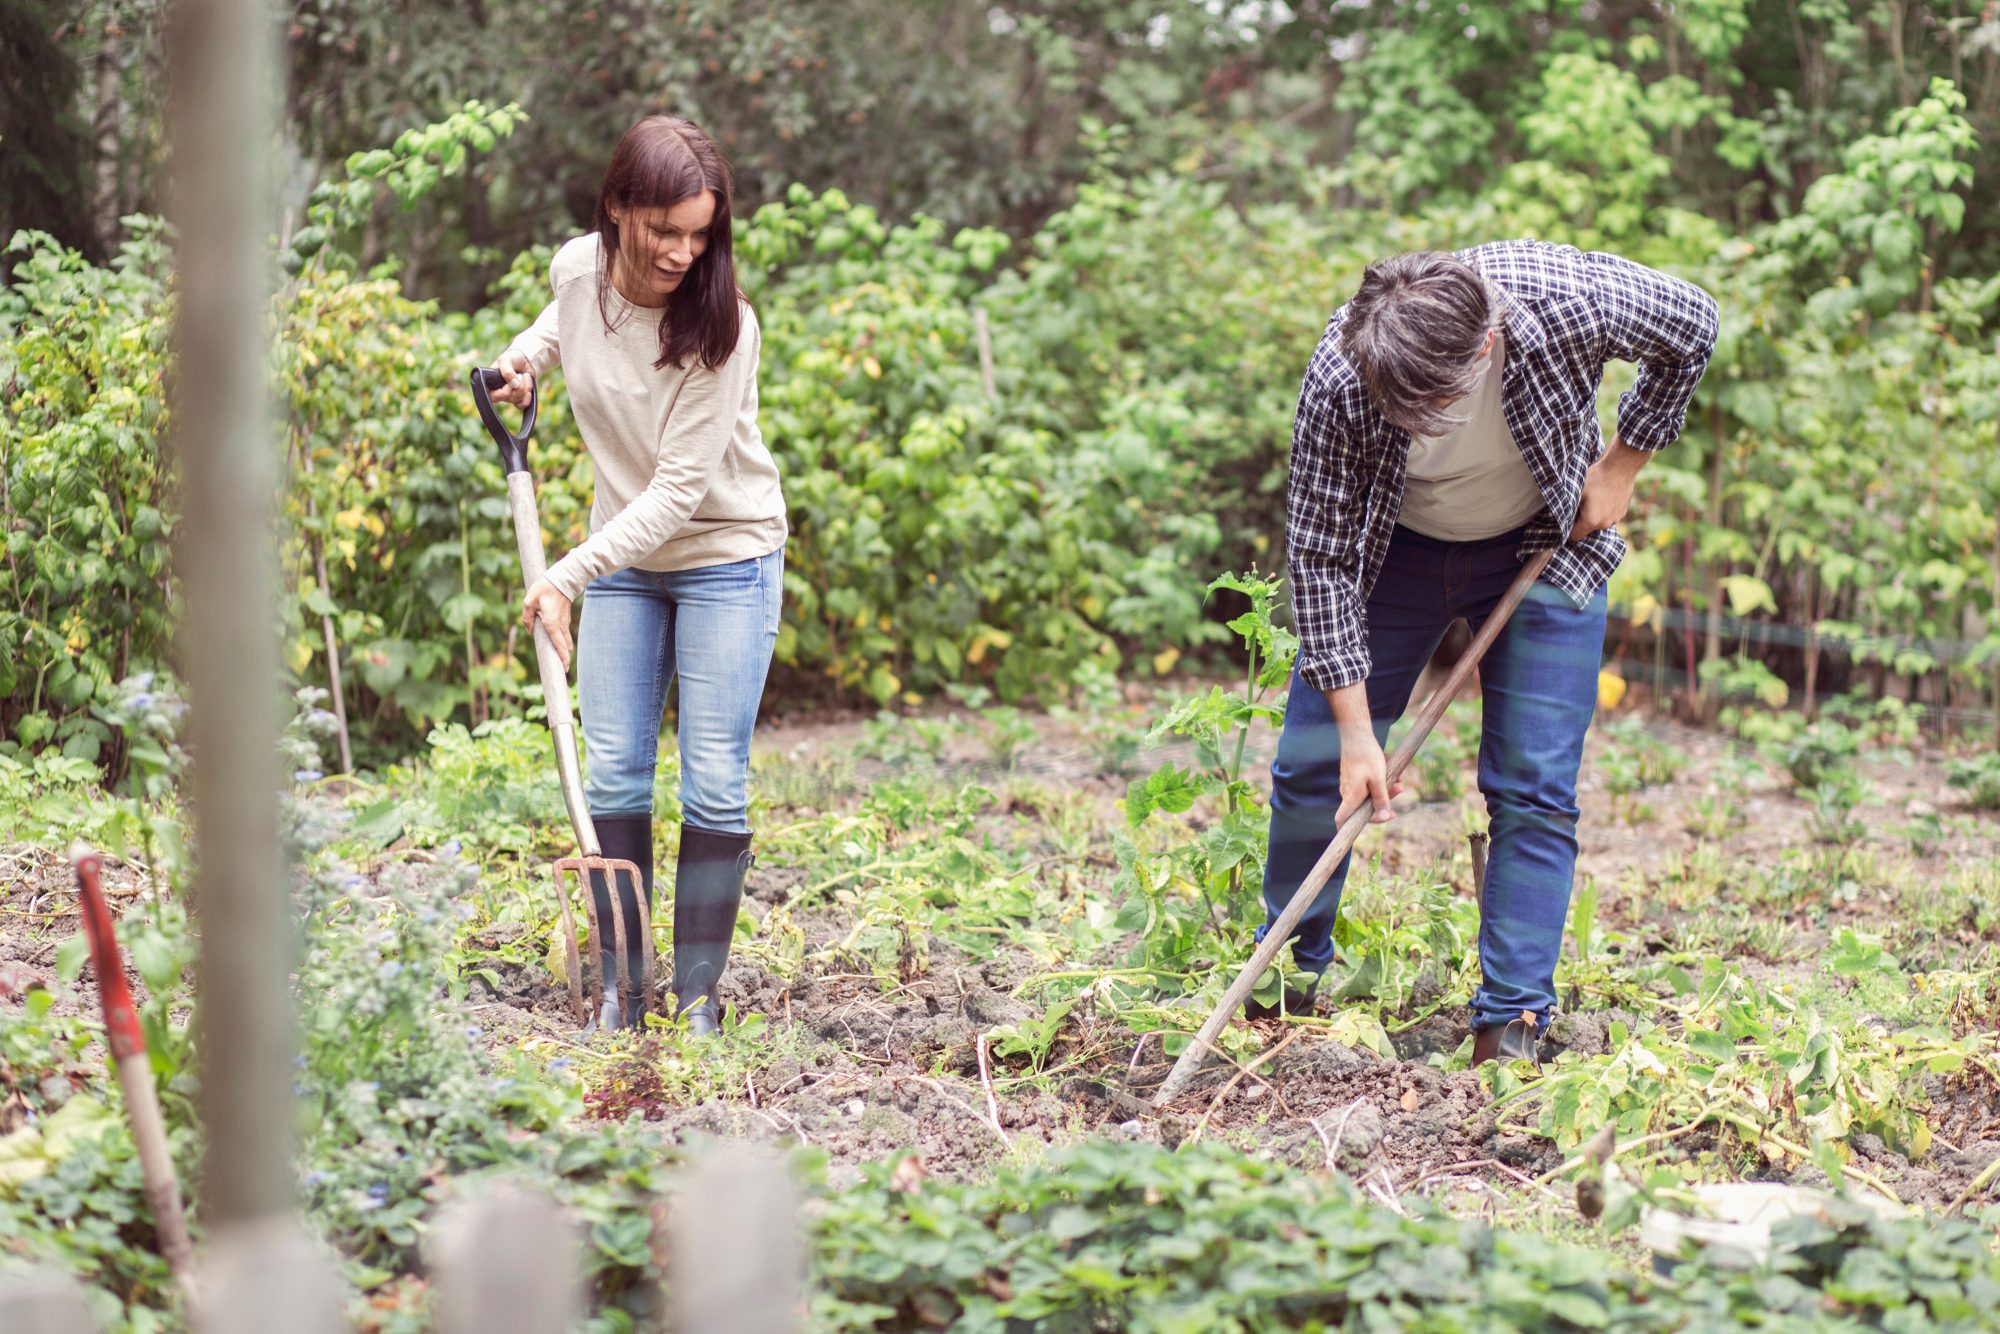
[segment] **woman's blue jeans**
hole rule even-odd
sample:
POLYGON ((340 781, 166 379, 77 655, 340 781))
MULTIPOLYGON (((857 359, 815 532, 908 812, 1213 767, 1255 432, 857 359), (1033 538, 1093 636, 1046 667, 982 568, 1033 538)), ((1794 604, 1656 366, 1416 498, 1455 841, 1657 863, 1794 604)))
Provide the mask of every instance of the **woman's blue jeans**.
MULTIPOLYGON (((1576 785, 1585 735, 1593 716, 1608 608, 1603 590, 1582 610, 1546 582, 1536 581, 1479 666, 1484 709, 1477 781, 1487 804, 1491 841, 1479 936, 1483 983, 1472 997, 1474 1029, 1505 1024, 1529 1010, 1545 1023, 1555 1003, 1553 976, 1571 895, 1577 847, 1576 785)), ((1452 619, 1464 616, 1476 634, 1518 572, 1519 531, 1482 541, 1446 543, 1398 526, 1366 610, 1372 668, 1365 690, 1378 742, 1404 710, 1417 679, 1452 619)), ((1340 738, 1325 695, 1294 674, 1275 763, 1262 938, 1338 831, 1340 738)), ((1349 863, 1344 859, 1293 935, 1293 956, 1300 969, 1323 972, 1333 959, 1332 929, 1349 863)))
POLYGON ((578 691, 587 758, 586 803, 593 816, 652 814, 659 737, 669 684, 679 677, 678 724, 683 820, 690 825, 724 833, 748 833, 747 784, 751 738, 780 622, 782 600, 783 548, 761 558, 668 573, 627 568, 595 579, 585 590, 578 644, 578 691))

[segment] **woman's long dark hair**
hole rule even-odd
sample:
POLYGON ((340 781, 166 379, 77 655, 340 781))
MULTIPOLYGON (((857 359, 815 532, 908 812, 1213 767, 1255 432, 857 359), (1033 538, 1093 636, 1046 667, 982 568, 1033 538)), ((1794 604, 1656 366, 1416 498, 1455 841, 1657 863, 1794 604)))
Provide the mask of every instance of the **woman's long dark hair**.
POLYGON ((660 352, 655 368, 686 367, 691 359, 709 370, 719 368, 735 349, 741 329, 740 294, 733 268, 731 178, 728 167, 715 143, 693 121, 656 114, 640 120, 620 139, 607 169, 595 209, 594 228, 600 240, 599 304, 607 329, 613 326, 607 300, 614 258, 623 252, 620 230, 610 213, 613 206, 623 211, 670 208, 707 190, 716 203, 706 248, 668 299, 660 328, 660 352))

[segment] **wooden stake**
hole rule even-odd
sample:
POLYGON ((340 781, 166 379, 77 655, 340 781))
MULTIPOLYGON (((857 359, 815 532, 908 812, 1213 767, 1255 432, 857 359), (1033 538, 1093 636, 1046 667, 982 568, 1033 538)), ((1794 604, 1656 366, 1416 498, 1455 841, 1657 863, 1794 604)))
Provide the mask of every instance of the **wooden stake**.
MULTIPOLYGON (((323 613, 321 619, 328 668, 331 708, 336 720, 340 765, 342 774, 352 774, 351 744, 341 676, 338 641, 331 613, 323 613)), ((324 555, 324 542, 316 532, 311 539, 318 587, 323 599, 331 606, 330 585, 324 555)), ((316 501, 309 493, 307 498, 309 518, 316 519, 316 501)), ((308 474, 311 469, 309 456, 305 465, 308 474)))
POLYGON ((195 1297, 193 1251, 147 1049, 100 882, 101 859, 96 851, 79 844, 71 853, 79 890, 79 906, 87 935, 106 1031, 142 1171, 142 1192, 150 1210, 161 1251, 185 1296, 195 1297))
POLYGON ((278 824, 279 648, 270 613, 279 583, 271 535, 280 461, 270 424, 266 275, 275 216, 268 179, 276 144, 272 104, 279 82, 270 17, 259 0, 179 0, 168 28, 171 218, 177 233, 178 314, 171 422, 185 518, 176 528, 176 569, 185 592, 178 642, 190 696, 191 802, 199 860, 193 898, 200 939, 196 987, 202 1026, 200 1107, 208 1154, 202 1182, 204 1220, 211 1233, 289 1212, 292 1189, 292 1033, 289 979, 293 926, 278 824))
MULTIPOLYGON (((1215 1046, 1221 1030, 1238 1011, 1262 975, 1290 939, 1295 928, 1371 819, 1373 806, 1365 801, 1340 827, 1336 835, 1199 1032, 1182 1053, 1154 1100, 1154 1107, 1165 1107, 1180 1093, 1199 1066, 1203 1051, 1215 1046)), ((1553 550, 1535 554, 1528 560, 1446 681, 1426 701, 1407 736, 1388 760, 1386 781, 1392 787, 1435 725, 1553 555, 1553 550)))
POLYGON ((974 323, 984 392, 989 403, 997 403, 997 393, 989 319, 984 307, 974 307, 974 323))

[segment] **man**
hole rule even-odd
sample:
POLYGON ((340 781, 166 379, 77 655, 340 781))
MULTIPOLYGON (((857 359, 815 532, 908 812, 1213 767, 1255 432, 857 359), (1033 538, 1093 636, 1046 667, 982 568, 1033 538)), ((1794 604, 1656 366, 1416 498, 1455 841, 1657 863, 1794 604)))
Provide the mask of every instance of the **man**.
MULTIPOLYGON (((1530 240, 1397 256, 1369 266, 1354 299, 1334 313, 1306 373, 1297 410, 1288 497, 1288 556, 1301 646, 1275 762, 1263 937, 1350 812, 1372 801, 1375 823, 1393 818, 1382 743, 1449 622, 1463 615, 1477 632, 1531 553, 1560 547, 1482 661, 1483 728, 1477 772, 1493 839, 1480 917, 1482 984, 1473 997, 1474 1060, 1532 1059, 1555 1002, 1553 978, 1571 891, 1576 850, 1576 779, 1594 699, 1606 619, 1605 583, 1626 550, 1617 530, 1647 457, 1676 439, 1717 337, 1717 306, 1702 289, 1615 256, 1530 240), (1604 448, 1595 405, 1604 364, 1613 357, 1639 363, 1637 382, 1619 401, 1616 433, 1604 448)), ((1286 998, 1291 1009, 1310 1008, 1313 988, 1334 954, 1330 935, 1348 865, 1344 860, 1293 936, 1294 960, 1313 983, 1286 998)))

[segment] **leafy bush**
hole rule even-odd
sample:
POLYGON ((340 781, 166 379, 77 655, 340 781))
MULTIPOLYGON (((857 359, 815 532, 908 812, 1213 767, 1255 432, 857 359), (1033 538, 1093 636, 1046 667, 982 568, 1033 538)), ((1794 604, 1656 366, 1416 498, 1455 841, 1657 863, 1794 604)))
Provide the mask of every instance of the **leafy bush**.
POLYGON ((113 263, 94 267, 41 233, 21 232, 7 246, 18 257, 11 284, 0 292, 0 537, 0 733, 6 750, 54 745, 72 757, 109 761, 114 728, 91 712, 92 703, 113 701, 119 679, 164 666, 172 627, 167 596, 168 540, 176 518, 163 451, 167 252, 161 225, 142 220, 113 263))
POLYGON ((1607 1264, 1602 1253, 1452 1218, 1417 1200, 1397 1214, 1373 1205, 1342 1177, 1331 1182, 1204 1143, 1172 1154, 1144 1145, 1098 1139, 976 1185, 931 1183, 899 1190, 893 1163, 870 1169, 866 1186, 820 1199, 813 1225, 817 1285, 811 1311, 818 1329, 884 1331, 947 1326, 964 1331, 1121 1329, 1140 1334, 1203 1330, 1385 1329, 1524 1331, 1755 1328, 1798 1331, 1874 1328, 1979 1330, 2000 1290, 2000 1266, 1976 1223, 1866 1220, 1859 1210, 1837 1212, 1832 1223, 1800 1217, 1778 1225, 1783 1250, 1772 1272, 1735 1272, 1684 1265, 1671 1286, 1607 1264))
POLYGON ((1950 786, 1966 793, 1966 801, 1976 810, 2000 810, 2000 752, 1991 751, 1946 762, 1947 780, 1950 786))
MULTIPOLYGON (((1816 626, 1835 689, 1927 684, 1983 693, 1996 631, 1968 650, 1938 647, 1996 618, 1990 552, 2000 479, 1990 448, 2000 281, 1937 277, 1960 229, 1974 135, 1958 90, 1940 81, 1861 134, 1784 219, 1729 245, 1719 221, 1659 205, 1671 160, 1656 141, 1657 92, 1678 128, 1709 123, 1743 165, 1763 152, 1755 125, 1674 82, 1649 90, 1603 52, 1563 51, 1540 62, 1513 110, 1537 161, 1507 165, 1484 194, 1426 211, 1372 207, 1454 175, 1450 153, 1379 156, 1395 139, 1398 109, 1368 108, 1357 131, 1365 147, 1340 180, 1302 172, 1285 204, 1241 204, 1218 181, 1167 173, 1120 176, 1116 133, 1071 205, 1022 237, 920 217, 895 226, 838 192, 797 189, 742 221, 736 245, 765 329, 764 426, 784 473, 795 526, 778 663, 798 683, 890 702, 960 682, 1055 700, 1082 674, 1134 658, 1164 672, 1187 650, 1224 639, 1185 582, 1191 564, 1276 562, 1289 425, 1300 373, 1329 312, 1375 255, 1527 233, 1621 250, 1728 293, 1720 344, 1682 441, 1648 469, 1613 594, 1643 626, 1668 602, 1816 626), (990 388, 981 369, 981 312, 994 362, 990 388)), ((545 248, 519 256, 483 310, 450 316, 354 269, 348 238, 384 189, 409 204, 513 128, 518 112, 474 105, 350 161, 347 176, 316 187, 275 307, 286 432, 292 671, 319 680, 329 617, 357 725, 377 742, 404 742, 448 718, 473 726, 534 699, 513 616, 517 578, 498 467, 461 389, 469 362, 490 359, 545 301, 545 248)), ((30 233, 0 312, 0 364, 10 383, 0 444, 10 559, 0 567, 0 719, 21 744, 97 757, 112 734, 89 706, 116 679, 160 664, 170 595, 162 542, 174 519, 157 450, 167 305, 157 232, 145 229, 112 269, 97 270, 30 233)), ((590 475, 558 375, 547 388, 535 462, 546 534, 557 549, 585 537, 590 475)), ((1782 701, 1786 688, 1744 638, 1705 670, 1782 701)), ((1403 72, 1428 44, 1404 33, 1367 56, 1403 72)), ((1447 100, 1479 126, 1494 108, 1447 100)))

